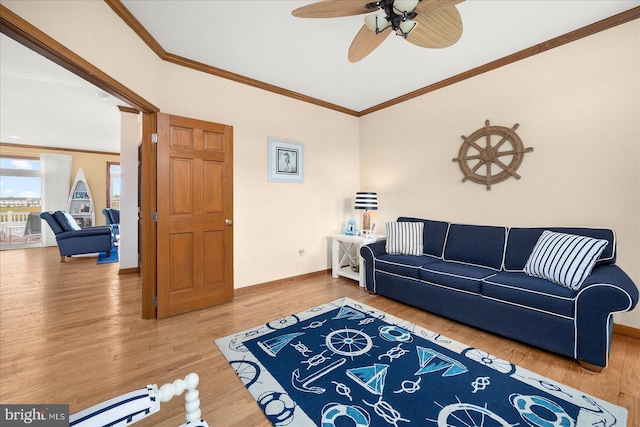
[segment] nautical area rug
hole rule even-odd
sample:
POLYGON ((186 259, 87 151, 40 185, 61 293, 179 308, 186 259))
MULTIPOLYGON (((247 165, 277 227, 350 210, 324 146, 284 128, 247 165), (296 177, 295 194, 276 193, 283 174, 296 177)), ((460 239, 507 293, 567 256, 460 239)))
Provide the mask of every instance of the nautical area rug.
POLYGON ((566 427, 579 426, 626 426, 627 410, 578 391, 483 352, 348 298, 343 298, 215 341, 273 426, 365 427, 370 426, 515 426, 566 427))

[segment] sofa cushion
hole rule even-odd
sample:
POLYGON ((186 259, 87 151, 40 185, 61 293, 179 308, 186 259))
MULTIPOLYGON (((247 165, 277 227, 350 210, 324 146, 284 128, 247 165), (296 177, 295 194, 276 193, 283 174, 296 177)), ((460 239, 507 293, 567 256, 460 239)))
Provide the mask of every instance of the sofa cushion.
POLYGON ((479 266, 487 267, 499 270, 502 265, 506 241, 507 231, 506 227, 451 224, 449 230, 446 240, 444 252, 444 260, 457 261, 479 266))
POLYGON ((591 272, 595 263, 604 249, 608 242, 604 240, 569 234, 552 232, 547 230, 542 233, 531 254, 524 268, 524 272, 528 275, 543 278, 574 290, 578 290, 586 278, 591 272))
POLYGON ((616 262, 616 243, 615 234, 612 229, 592 228, 558 227, 550 228, 510 228, 508 232, 507 246, 505 254, 504 265, 504 270, 509 271, 517 271, 522 272, 529 257, 540 236, 545 230, 591 237, 593 238, 607 240, 609 244, 607 245, 597 261, 596 265, 612 264, 616 262))
POLYGON ((450 223, 448 222, 424 219, 409 217, 399 217, 397 221, 400 222, 420 222, 424 224, 423 235, 423 242, 424 246, 423 251, 424 254, 442 258, 444 249, 445 242, 450 223))
POLYGON ((72 216, 66 212, 62 211, 56 211, 53 215, 55 219, 63 230, 66 231, 80 230, 81 228, 72 216))
POLYGON ((420 267, 439 261, 437 258, 422 255, 418 256, 404 255, 383 255, 375 259, 375 266, 376 270, 416 279, 419 279, 419 271, 420 267))
POLYGON ((483 280, 482 289, 482 295, 506 303, 538 311, 546 312, 571 318, 574 316, 576 291, 560 286, 544 279, 529 276, 520 272, 500 272, 483 280))
POLYGON ((441 261, 423 265, 420 269, 419 279, 449 288, 457 289, 479 294, 481 291, 481 285, 482 279, 489 277, 497 272, 489 268, 467 265, 469 264, 441 261))
POLYGON ((423 232, 424 224, 420 222, 386 222, 386 253, 393 255, 412 255, 417 256, 422 255, 423 247, 423 232))

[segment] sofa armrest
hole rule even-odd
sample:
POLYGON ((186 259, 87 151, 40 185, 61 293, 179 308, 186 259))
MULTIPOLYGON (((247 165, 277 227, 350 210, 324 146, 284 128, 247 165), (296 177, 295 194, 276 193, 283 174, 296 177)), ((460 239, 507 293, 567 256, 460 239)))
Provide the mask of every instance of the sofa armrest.
POLYGON ((637 305, 639 296, 638 288, 624 271, 615 265, 603 265, 595 268, 578 292, 575 302, 575 317, 576 335, 575 358, 599 366, 606 366, 612 335, 613 313, 629 311, 637 305), (601 351, 604 347, 606 352, 601 351))
POLYGON ((581 287, 579 292, 587 291, 591 287, 606 284, 617 288, 622 292, 626 293, 633 302, 631 309, 638 303, 640 295, 637 287, 631 279, 621 268, 616 265, 602 265, 596 267, 592 272, 585 280, 581 287))
POLYGON ((386 241, 378 241, 361 247, 360 252, 361 256, 365 259, 365 261, 369 258, 373 259, 374 258, 386 254, 386 241))
POLYGON ((374 268, 375 258, 380 256, 386 254, 386 241, 377 241, 377 242, 362 246, 360 249, 360 254, 364 261, 365 275, 364 273, 365 283, 365 287, 371 292, 375 293, 374 268))
POLYGON ((79 230, 75 230, 63 232, 57 235, 56 238, 58 241, 67 239, 72 238, 93 236, 108 235, 113 235, 113 229, 109 226, 97 226, 91 227, 83 228, 79 230))

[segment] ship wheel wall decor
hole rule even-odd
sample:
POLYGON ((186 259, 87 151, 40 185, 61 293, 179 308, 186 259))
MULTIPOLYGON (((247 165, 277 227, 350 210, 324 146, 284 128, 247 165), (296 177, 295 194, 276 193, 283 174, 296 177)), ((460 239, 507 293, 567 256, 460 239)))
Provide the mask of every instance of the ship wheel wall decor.
POLYGON ((462 182, 469 180, 476 183, 486 185, 486 191, 491 190, 491 185, 502 182, 510 177, 520 179, 520 175, 516 172, 522 162, 525 153, 533 151, 531 147, 525 148, 520 138, 515 132, 520 124, 514 124, 510 129, 502 126, 491 126, 490 121, 486 119, 484 127, 477 130, 468 137, 462 136, 463 142, 459 150, 458 157, 451 160, 458 163, 464 175, 462 182))

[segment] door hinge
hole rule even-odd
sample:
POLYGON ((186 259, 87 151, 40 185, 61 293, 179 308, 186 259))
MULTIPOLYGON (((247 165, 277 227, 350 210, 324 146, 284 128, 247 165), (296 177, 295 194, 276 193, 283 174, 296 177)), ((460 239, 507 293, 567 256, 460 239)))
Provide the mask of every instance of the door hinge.
POLYGON ((158 307, 158 300, 157 296, 153 296, 152 299, 152 304, 154 307, 158 307))
POLYGON ((156 133, 152 133, 151 136, 151 142, 153 143, 157 143, 158 141, 158 134, 156 133))
POLYGON ((157 212, 153 212, 152 211, 151 216, 152 221, 157 223, 158 221, 158 214, 157 212))

